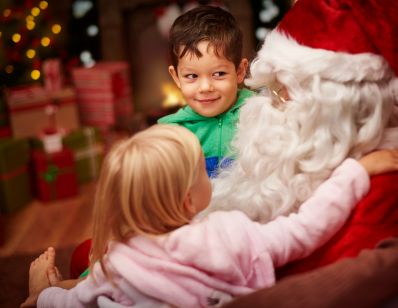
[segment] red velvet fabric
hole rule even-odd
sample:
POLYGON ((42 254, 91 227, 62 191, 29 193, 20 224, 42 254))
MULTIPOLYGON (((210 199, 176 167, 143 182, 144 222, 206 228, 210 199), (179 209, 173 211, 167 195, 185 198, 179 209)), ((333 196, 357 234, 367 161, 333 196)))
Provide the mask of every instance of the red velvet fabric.
POLYGON ((87 239, 76 247, 73 253, 71 258, 70 269, 70 277, 71 279, 75 279, 79 278, 80 274, 82 273, 88 268, 89 264, 89 256, 92 242, 91 239, 87 239))
POLYGON ((313 48, 318 48, 333 51, 355 54, 368 52, 380 55, 384 57, 398 76, 398 63, 396 53, 398 49, 398 40, 393 38, 398 37, 398 1, 394 0, 368 0, 364 1, 352 0, 299 0, 287 13, 278 26, 278 29, 292 37, 301 44, 313 48))
POLYGON ((394 172, 372 177, 371 182, 371 188, 367 196, 359 202, 351 216, 347 222, 339 232, 328 242, 308 257, 304 259, 293 262, 277 270, 277 279, 281 278, 285 276, 311 270, 331 263, 344 257, 350 257, 357 256, 361 250, 368 248, 372 248, 381 240, 391 236, 398 236, 398 172, 394 172))
MULTIPOLYGON (((391 236, 398 236, 398 172, 394 172, 372 177, 371 182, 371 188, 368 194, 356 207, 353 213, 347 222, 343 227, 331 240, 308 257, 304 259, 293 262, 277 270, 277 277, 278 279, 288 275, 308 271, 331 263, 341 258, 357 256, 361 250, 368 248, 372 248, 380 241, 391 236)), ((91 240, 87 240, 77 247, 72 257, 71 266, 71 274, 72 278, 77 278, 88 266, 88 256, 91 246, 91 240)))

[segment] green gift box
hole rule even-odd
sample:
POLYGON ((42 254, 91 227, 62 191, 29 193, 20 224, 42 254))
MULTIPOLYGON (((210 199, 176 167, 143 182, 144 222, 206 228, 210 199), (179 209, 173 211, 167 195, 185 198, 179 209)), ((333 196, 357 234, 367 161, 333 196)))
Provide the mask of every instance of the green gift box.
POLYGON ((30 185, 30 180, 28 171, 29 155, 29 142, 25 139, 9 139, 0 140, 0 209, 1 213, 11 213, 21 208, 32 200, 32 195, 30 185))
POLYGON ((91 127, 85 127, 76 131, 72 132, 63 138, 63 145, 72 150, 74 154, 78 178, 79 183, 85 183, 94 180, 98 177, 104 153, 104 148, 100 132, 97 128, 91 127))

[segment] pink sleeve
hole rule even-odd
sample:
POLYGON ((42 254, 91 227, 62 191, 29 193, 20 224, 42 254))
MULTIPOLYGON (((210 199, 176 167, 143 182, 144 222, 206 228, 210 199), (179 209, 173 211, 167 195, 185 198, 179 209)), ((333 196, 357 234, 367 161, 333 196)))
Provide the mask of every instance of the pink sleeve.
POLYGON ((333 173, 329 179, 320 185, 311 197, 301 205, 299 212, 291 214, 286 217, 282 216, 265 225, 258 225, 265 239, 265 248, 270 254, 276 267, 281 266, 290 261, 307 256, 333 236, 342 226, 348 218, 352 210, 358 202, 365 196, 369 189, 369 176, 363 167, 355 159, 346 159, 333 173))
POLYGON ((81 307, 85 307, 83 302, 78 299, 75 288, 68 290, 56 287, 51 287, 42 291, 39 296, 37 303, 37 307, 41 308, 62 307, 75 307, 77 308, 81 307))

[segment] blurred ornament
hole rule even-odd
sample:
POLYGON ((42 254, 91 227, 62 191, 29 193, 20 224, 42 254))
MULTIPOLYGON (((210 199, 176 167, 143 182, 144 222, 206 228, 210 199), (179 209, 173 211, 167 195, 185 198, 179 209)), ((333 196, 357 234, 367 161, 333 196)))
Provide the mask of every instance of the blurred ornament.
POLYGON ((73 16, 78 19, 84 17, 93 7, 93 2, 88 0, 77 0, 79 1, 75 1, 73 5, 73 16))
POLYGON ((95 61, 92 56, 91 52, 87 50, 83 50, 80 55, 80 59, 83 64, 84 67, 91 67, 95 65, 95 61))
POLYGON ((163 37, 168 38, 170 28, 177 17, 181 14, 181 10, 179 6, 177 4, 173 3, 165 7, 163 7, 157 10, 156 11, 155 13, 157 17, 157 25, 160 32, 163 37))
POLYGON ((88 36, 93 37, 97 35, 99 31, 99 30, 98 26, 94 25, 90 25, 87 29, 87 34, 88 36))
POLYGON ((261 12, 260 10, 259 17, 261 22, 266 23, 271 22, 275 17, 279 15, 280 11, 278 6, 276 6, 274 2, 271 0, 264 0, 263 3, 264 8, 261 12))

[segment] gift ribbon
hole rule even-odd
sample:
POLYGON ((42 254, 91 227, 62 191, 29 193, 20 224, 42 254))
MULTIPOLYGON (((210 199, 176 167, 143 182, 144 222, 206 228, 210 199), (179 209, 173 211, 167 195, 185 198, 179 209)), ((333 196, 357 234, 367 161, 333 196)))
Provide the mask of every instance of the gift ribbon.
POLYGON ((96 143, 95 136, 95 132, 94 128, 91 128, 87 127, 83 129, 83 133, 87 139, 88 144, 88 148, 83 150, 77 151, 75 153, 75 159, 76 161, 88 157, 89 159, 91 175, 94 179, 98 174, 99 170, 98 165, 96 158, 96 156, 103 153, 104 151, 104 147, 100 144, 96 143))
POLYGON ((26 165, 24 165, 14 170, 7 173, 0 174, 0 180, 5 181, 20 175, 26 172, 27 168, 26 165))

